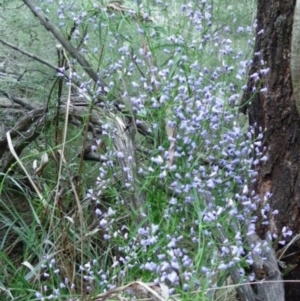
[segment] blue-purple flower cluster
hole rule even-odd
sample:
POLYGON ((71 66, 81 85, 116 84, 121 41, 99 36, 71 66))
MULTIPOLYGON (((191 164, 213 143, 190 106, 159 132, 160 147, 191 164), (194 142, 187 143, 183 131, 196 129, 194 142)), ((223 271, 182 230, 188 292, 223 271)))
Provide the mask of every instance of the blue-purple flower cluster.
MULTIPOLYGON (((135 124, 148 124, 151 143, 141 135, 136 135, 135 143, 147 148, 147 156, 137 150, 136 179, 138 190, 146 195, 146 204, 148 215, 144 216, 145 224, 137 224, 131 220, 126 192, 132 185, 121 181, 118 159, 125 159, 126 152, 106 147, 95 188, 89 190, 87 197, 96 207, 97 228, 101 233, 103 239, 115 253, 113 260, 106 270, 93 258, 81 268, 85 275, 87 290, 96 287, 105 290, 112 288, 132 275, 168 285, 171 293, 179 289, 186 291, 191 289, 215 286, 218 275, 237 265, 241 268, 241 277, 246 277, 242 267, 253 262, 252 255, 260 252, 262 246, 250 246, 251 252, 245 250, 243 236, 254 233, 257 220, 253 215, 259 208, 264 223, 268 223, 270 212, 268 206, 258 206, 260 200, 250 188, 257 175, 257 167, 268 160, 267 151, 261 144, 263 134, 261 129, 250 128, 238 111, 239 101, 251 61, 244 53, 246 47, 253 45, 253 33, 250 24, 240 25, 234 31, 229 25, 223 26, 214 23, 213 7, 204 0, 198 6, 192 1, 181 6, 178 18, 184 27, 173 30, 160 31, 158 26, 147 26, 142 22, 137 25, 134 32, 128 33, 109 31, 108 23, 93 25, 100 32, 107 31, 107 47, 113 55, 105 59, 99 73, 108 83, 106 92, 114 94, 116 87, 121 87, 124 105, 118 108, 127 108, 136 117, 135 124), (240 43, 233 42, 233 35, 243 35, 245 44, 242 50, 240 43), (112 198, 109 204, 102 199, 108 195, 112 198), (253 132, 261 132, 257 138, 253 132)), ((112 122, 102 124, 103 139, 112 141, 116 132, 112 122)), ((257 82, 269 72, 263 61, 260 73, 249 75, 257 82)), ((107 22, 117 20, 118 14, 103 8, 107 22)), ((73 16, 73 21, 80 24, 86 15, 73 16)), ((87 81, 82 86, 82 91, 90 90, 91 84, 87 81)), ((84 46, 90 43, 90 35, 85 35, 84 46)), ((283 237, 290 235, 289 229, 283 229, 283 237)), ((262 87, 257 93, 267 93, 267 87, 262 87)), ((156 4, 168 9, 160 0, 156 4)), ((159 22, 165 22, 160 15, 159 22)), ((64 12, 60 9, 59 16, 64 12)))

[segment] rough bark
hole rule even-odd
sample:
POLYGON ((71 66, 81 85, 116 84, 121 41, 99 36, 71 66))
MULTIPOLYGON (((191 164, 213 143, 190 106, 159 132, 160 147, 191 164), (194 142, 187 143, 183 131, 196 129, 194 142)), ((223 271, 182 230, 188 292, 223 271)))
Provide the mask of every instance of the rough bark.
MULTIPOLYGON (((243 104, 252 99, 249 104, 243 106, 242 111, 248 110, 250 125, 256 126, 257 132, 260 126, 264 133, 262 150, 265 146, 265 154, 269 157, 268 161, 258 167, 258 180, 255 186, 256 191, 261 196, 262 206, 266 205, 263 200, 266 193, 270 192, 272 196, 268 201, 272 212, 274 210, 278 210, 279 214, 275 216, 271 215, 269 226, 258 225, 258 233, 262 239, 267 232, 281 236, 283 227, 288 227, 296 235, 300 229, 300 218, 299 214, 300 198, 300 166, 299 162, 300 138, 300 119, 297 111, 292 87, 290 63, 293 19, 295 6, 295 0, 274 0, 270 1, 258 0, 257 33, 252 67, 249 75, 257 73, 260 79, 255 81, 254 77, 249 76, 246 92, 243 97, 243 104), (260 70, 269 68, 269 72, 265 74, 260 70), (267 92, 261 92, 260 88, 267 88, 267 92)), ((300 279, 300 263, 297 255, 285 256, 281 259, 288 264, 292 264, 296 267, 285 276, 285 280, 292 279, 300 279)), ((296 300, 300 293, 300 284, 286 283, 285 288, 285 301, 296 300)), ((284 255, 295 254, 300 251, 300 240, 293 242, 284 255)), ((280 249, 274 241, 274 248, 280 249)))
POLYGON ((300 1, 296 1, 296 4, 294 12, 293 28, 292 35, 291 57, 291 73, 293 88, 293 93, 297 109, 299 114, 300 114, 300 50, 299 52, 300 46, 300 1))

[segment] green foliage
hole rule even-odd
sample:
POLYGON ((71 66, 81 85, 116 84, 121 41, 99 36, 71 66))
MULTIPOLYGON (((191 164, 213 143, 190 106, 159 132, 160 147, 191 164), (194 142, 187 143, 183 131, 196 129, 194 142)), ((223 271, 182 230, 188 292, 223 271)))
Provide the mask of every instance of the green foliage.
POLYGON ((255 12, 255 1, 175 1, 144 1, 139 7, 134 1, 114 2, 76 1, 40 1, 36 4, 59 29, 96 71, 107 90, 103 93, 84 71, 83 67, 67 53, 21 1, 2 2, 0 13, 0 38, 72 74, 72 86, 52 69, 31 58, 1 44, 0 54, 3 64, 0 71, 10 76, 0 78, 1 91, 8 91, 35 106, 44 105, 48 110, 39 137, 18 155, 37 188, 33 190, 17 161, 3 174, 0 189, 0 265, 6 267, 0 275, 0 300, 43 300, 49 296, 57 300, 86 300, 114 288, 137 280, 167 284, 172 294, 178 294, 182 300, 219 300, 214 288, 224 286, 230 271, 219 267, 233 262, 242 268, 249 264, 238 254, 239 261, 222 255, 222 247, 240 246, 236 234, 244 232, 244 225, 240 225, 235 214, 238 193, 242 195, 242 188, 251 178, 252 134, 247 135, 247 126, 238 113, 238 103, 247 70, 246 62, 251 58, 253 42, 252 24, 255 12), (116 149, 115 141, 120 136, 126 140, 116 129, 118 119, 130 120, 136 128, 141 123, 152 131, 146 134, 139 131, 135 136, 136 160, 133 172, 134 184, 126 186, 126 168, 121 166, 122 150, 116 149), (71 111, 68 124, 59 108, 67 103, 65 99, 74 94, 97 99, 96 109, 76 115, 71 111), (98 158, 106 157, 100 162, 84 162, 82 150, 91 142, 96 143, 98 158), (141 214, 132 199, 144 200, 141 214), (221 242, 217 239, 221 228, 229 240, 221 242), (205 218, 214 212, 216 220, 205 218), (97 116, 98 124, 91 121, 92 116, 97 116), (76 87, 75 80, 81 83, 80 88, 76 87))

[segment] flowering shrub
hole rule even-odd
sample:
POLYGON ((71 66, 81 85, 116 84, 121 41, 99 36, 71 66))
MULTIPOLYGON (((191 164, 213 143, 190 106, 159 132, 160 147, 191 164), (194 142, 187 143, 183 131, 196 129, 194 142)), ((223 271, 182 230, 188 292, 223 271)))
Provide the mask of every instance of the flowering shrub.
MULTIPOLYGON (((253 19, 241 17, 239 4, 235 10, 225 1, 191 1, 181 5, 176 1, 168 3, 157 0, 149 4, 135 3, 72 1, 37 1, 31 11, 46 14, 59 30, 64 33, 90 66, 82 64, 78 58, 66 53, 69 62, 56 70, 57 77, 66 79, 66 90, 71 84, 79 97, 89 99, 91 105, 102 114, 94 129, 95 142, 91 151, 98 154, 97 175, 81 201, 82 211, 72 215, 72 211, 65 215, 62 223, 54 205, 52 222, 46 223, 54 233, 39 236, 40 246, 35 258, 26 258, 26 267, 31 269, 31 275, 24 271, 20 278, 26 282, 25 292, 37 300, 73 300, 76 296, 87 294, 96 295, 135 280, 167 285, 169 295, 179 293, 188 298, 195 299, 195 290, 202 300, 214 298, 214 288, 223 285, 233 266, 239 270, 241 282, 253 280, 253 274, 246 275, 245 270, 253 263, 253 254, 260 251, 262 246, 246 246, 244 237, 254 232, 257 219, 252 215, 259 208, 262 212, 263 222, 267 223, 270 212, 267 206, 261 208, 254 191, 249 191, 256 178, 256 166, 267 161, 266 150, 260 147, 263 133, 255 137, 253 128, 248 129, 247 122, 238 112, 240 98, 248 71, 253 43, 253 19), (90 67, 95 71, 97 80, 87 71, 90 67), (59 231, 63 227, 64 243, 59 231), (70 262, 68 252, 74 253, 70 262), (226 18, 221 13, 226 9, 226 18)), ((20 295, 17 289, 9 289, 11 296, 20 295)), ((268 69, 262 69, 261 76, 265 75, 268 69)))

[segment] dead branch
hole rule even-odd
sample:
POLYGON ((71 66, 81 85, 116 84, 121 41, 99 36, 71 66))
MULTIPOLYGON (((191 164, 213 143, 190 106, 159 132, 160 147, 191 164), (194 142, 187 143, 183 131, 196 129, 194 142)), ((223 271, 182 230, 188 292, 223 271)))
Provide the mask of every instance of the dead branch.
POLYGON ((39 62, 44 65, 48 66, 48 67, 57 71, 57 72, 61 72, 58 67, 56 67, 50 63, 39 57, 33 54, 21 49, 17 46, 10 43, 2 39, 0 39, 0 43, 1 43, 12 49, 13 49, 18 52, 22 53, 22 54, 31 58, 39 62))
MULTIPOLYGON (((33 123, 38 119, 39 119, 44 112, 44 108, 40 108, 33 110, 30 112, 15 125, 10 131, 11 138, 13 139, 19 136, 21 132, 26 132, 33 123)), ((5 135, 4 137, 0 138, 0 159, 1 159, 4 153, 8 150, 7 145, 7 139, 5 135)))
POLYGON ((46 16, 41 13, 37 11, 36 6, 31 0, 23 0, 23 1, 28 7, 31 11, 41 22, 46 29, 52 33, 54 37, 58 40, 67 52, 74 58, 75 58, 85 71, 93 80, 96 83, 104 90, 105 85, 101 82, 97 74, 92 67, 72 44, 63 36, 59 30, 46 16))

